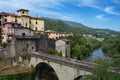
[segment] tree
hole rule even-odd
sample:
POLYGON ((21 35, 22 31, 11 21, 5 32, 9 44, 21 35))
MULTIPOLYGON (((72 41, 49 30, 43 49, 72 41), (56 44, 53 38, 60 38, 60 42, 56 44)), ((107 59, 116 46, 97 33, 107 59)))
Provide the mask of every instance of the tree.
POLYGON ((1 45, 3 48, 6 48, 7 44, 8 43, 2 42, 1 45))
POLYGON ((88 75, 87 78, 87 80, 120 80, 120 75, 119 77, 120 74, 118 73, 117 73, 113 72, 115 73, 108 71, 108 69, 111 65, 111 63, 109 63, 106 61, 100 59, 95 62, 95 63, 99 65, 95 65, 95 67, 94 71, 92 75, 88 75))

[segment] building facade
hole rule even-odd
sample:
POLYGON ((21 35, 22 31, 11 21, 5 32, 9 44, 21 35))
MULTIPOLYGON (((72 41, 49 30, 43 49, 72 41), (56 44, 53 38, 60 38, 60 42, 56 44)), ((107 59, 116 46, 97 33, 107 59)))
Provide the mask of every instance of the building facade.
POLYGON ((46 32, 45 30, 45 34, 49 37, 47 38, 54 39, 58 39, 59 37, 59 33, 55 31, 51 30, 47 30, 46 32))
POLYGON ((2 34, 3 38, 2 42, 6 42, 6 43, 10 41, 15 37, 34 37, 32 38, 36 37, 35 32, 35 31, 31 29, 26 27, 22 27, 20 24, 11 22, 7 22, 3 24, 4 26, 2 29, 2 34))
POLYGON ((35 31, 29 28, 20 26, 21 25, 17 23, 7 22, 6 24, 5 22, 3 29, 3 33, 2 33, 4 37, 3 40, 3 42, 7 43, 6 50, 7 55, 5 56, 9 58, 9 57, 13 57, 20 53, 20 52, 25 51, 29 52, 30 51, 36 51, 36 40, 37 40, 35 31))
POLYGON ((55 45, 55 50, 58 50, 56 51, 61 52, 63 57, 70 57, 70 41, 66 39, 59 39, 61 40, 56 40, 55 45))
POLYGON ((7 22, 11 22, 21 24, 21 26, 30 28, 37 31, 44 31, 44 19, 39 18, 37 17, 33 17, 28 15, 29 13, 29 11, 25 9, 19 9, 18 11, 17 9, 17 14, 14 14, 3 12, 0 13, 0 27, 1 29, 4 25, 3 24, 7 22))

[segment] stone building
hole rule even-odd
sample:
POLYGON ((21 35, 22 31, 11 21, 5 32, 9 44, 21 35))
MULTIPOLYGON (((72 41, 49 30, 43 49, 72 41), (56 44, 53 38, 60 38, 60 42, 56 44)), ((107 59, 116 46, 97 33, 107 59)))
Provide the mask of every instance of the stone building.
POLYGON ((20 53, 20 52, 25 51, 29 52, 30 51, 36 51, 36 38, 37 40, 36 36, 35 31, 31 29, 26 27, 22 27, 20 24, 16 23, 12 23, 8 22, 9 23, 5 23, 4 26, 3 31, 3 35, 4 37, 3 42, 6 42, 7 44, 6 50, 7 54, 6 56, 9 57, 13 57, 20 53))
POLYGON ((23 36, 28 37, 35 37, 35 31, 31 29, 26 27, 22 27, 20 24, 11 22, 8 22, 3 24, 4 26, 2 30, 2 33, 3 37, 4 37, 2 42, 6 42, 6 44, 9 40, 10 41, 15 37, 25 37, 23 36))
POLYGON ((58 50, 56 51, 61 52, 63 57, 67 57, 65 56, 70 57, 70 41, 66 39, 61 39, 57 40, 53 39, 49 39, 47 35, 42 35, 40 38, 40 40, 38 42, 39 49, 37 49, 42 51, 53 50, 58 50))
POLYGON ((4 23, 9 22, 11 22, 21 24, 21 26, 22 26, 33 29, 33 30, 40 31, 44 31, 44 19, 39 18, 37 17, 29 16, 29 10, 23 9, 19 9, 18 11, 17 9, 17 14, 14 14, 3 12, 0 13, 0 27, 1 29, 4 25, 4 23))
POLYGON ((55 49, 55 40, 53 39, 49 39, 47 35, 41 35, 40 39, 38 41, 38 43, 37 41, 39 48, 38 46, 39 49, 37 50, 46 51, 50 50, 55 49))
POLYGON ((70 41, 66 39, 62 39, 60 40, 56 40, 55 45, 55 50, 58 50, 56 51, 61 52, 63 57, 67 57, 65 56, 70 57, 70 41))

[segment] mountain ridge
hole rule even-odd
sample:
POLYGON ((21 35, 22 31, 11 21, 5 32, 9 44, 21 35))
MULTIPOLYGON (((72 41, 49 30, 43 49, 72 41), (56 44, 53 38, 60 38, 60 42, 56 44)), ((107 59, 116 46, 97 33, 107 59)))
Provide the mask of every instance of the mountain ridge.
POLYGON ((41 18, 45 19, 45 29, 48 30, 46 29, 50 29, 60 32, 65 32, 69 33, 72 32, 76 34, 92 34, 98 37, 106 37, 107 35, 107 37, 115 35, 113 36, 115 37, 120 36, 120 32, 118 31, 116 31, 108 29, 95 29, 84 25, 84 24, 71 21, 66 21, 58 19, 55 19, 43 17, 41 18))

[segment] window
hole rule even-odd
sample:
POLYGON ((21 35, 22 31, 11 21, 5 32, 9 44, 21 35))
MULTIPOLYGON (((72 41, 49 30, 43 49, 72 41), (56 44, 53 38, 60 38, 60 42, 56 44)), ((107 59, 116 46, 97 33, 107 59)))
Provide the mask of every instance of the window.
POLYGON ((4 16, 7 17, 7 15, 4 16))
POLYGON ((22 33, 22 36, 25 36, 25 33, 22 33))
POLYGON ((1 22, 0 20, 0 24, 1 26, 1 22))
POLYGON ((35 29, 37 32, 37 27, 35 29))
POLYGON ((37 20, 36 23, 37 25, 37 20))
POLYGON ((14 24, 12 24, 12 27, 14 27, 14 24))
POLYGON ((1 20, 1 15, 0 18, 1 20))
POLYGON ((2 32, 2 29, 0 27, 0 32, 2 32))
POLYGON ((29 22, 31 25, 31 20, 29 22))
POLYGON ((27 28, 27 24, 26 22, 26 26, 27 28))
POLYGON ((17 22, 17 19, 15 19, 15 22, 17 22))
POLYGON ((5 19, 5 22, 7 22, 7 19, 5 19))
POLYGON ((24 11, 21 13, 24 14, 24 11))

